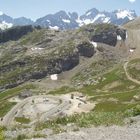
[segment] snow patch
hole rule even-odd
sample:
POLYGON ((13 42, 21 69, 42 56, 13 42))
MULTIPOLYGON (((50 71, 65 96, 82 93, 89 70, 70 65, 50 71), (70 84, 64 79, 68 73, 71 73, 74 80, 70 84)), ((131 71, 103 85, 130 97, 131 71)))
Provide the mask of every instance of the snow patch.
POLYGON ((110 19, 111 18, 107 17, 103 20, 103 23, 109 23, 110 21, 110 19))
POLYGON ((4 21, 3 20, 1 24, 0 22, 0 29, 3 30, 7 29, 12 27, 14 25, 12 23, 8 23, 4 21))
POLYGON ((36 48, 31 48, 32 51, 39 50, 43 50, 43 48, 39 48, 35 47, 36 48))
MULTIPOLYGON (((93 23, 97 20, 102 17, 103 18, 106 16, 103 14, 99 14, 97 15, 96 15, 94 19, 88 19, 82 20, 79 18, 76 20, 77 24, 78 22, 80 27, 85 24, 85 25, 93 23)), ((105 22, 107 22, 111 19, 109 18, 107 18, 106 17, 105 22)))
POLYGON ((122 40, 121 36, 119 35, 117 35, 117 40, 122 40))
POLYGON ((55 30, 59 30, 59 27, 57 26, 49 26, 50 29, 55 30))
POLYGON ((133 20, 135 18, 132 16, 133 12, 126 10, 118 10, 117 14, 116 12, 117 18, 125 19, 123 18, 128 17, 130 19, 128 20, 133 20))
POLYGON ((86 25, 92 23, 93 23, 99 19, 99 18, 104 17, 106 16, 103 14, 99 14, 97 15, 96 15, 94 19, 89 19, 83 20, 83 23, 86 25))
POLYGON ((61 20, 66 23, 70 23, 70 20, 64 19, 61 20))
POLYGON ((87 19, 82 22, 87 25, 88 24, 93 23, 93 21, 89 19, 87 19))
POLYGON ((50 23, 50 20, 46 20, 46 21, 50 23))
POLYGON ((128 37, 128 33, 126 31, 126 40, 128 37))
POLYGON ((134 49, 130 49, 129 52, 133 53, 134 51, 134 49))
POLYGON ((89 12, 85 15, 88 16, 92 13, 90 12, 89 12))
POLYGON ((92 22, 92 23, 99 19, 101 17, 105 17, 105 15, 103 14, 98 14, 94 19, 92 22))
POLYGON ((93 42, 90 42, 96 49, 98 45, 97 46, 97 42, 91 41, 93 42))
POLYGON ((83 21, 79 18, 75 21, 79 24, 80 27, 84 25, 83 21))
POLYGON ((51 80, 55 80, 54 81, 58 80, 58 75, 56 74, 54 74, 50 76, 51 80))

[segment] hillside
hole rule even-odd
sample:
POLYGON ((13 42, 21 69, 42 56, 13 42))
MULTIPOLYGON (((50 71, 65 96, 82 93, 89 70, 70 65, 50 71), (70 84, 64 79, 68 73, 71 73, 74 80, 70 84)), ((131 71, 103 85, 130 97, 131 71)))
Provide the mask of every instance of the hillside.
POLYGON ((139 133, 140 97, 140 84, 139 69, 140 65, 139 52, 139 27, 134 29, 135 24, 137 24, 137 20, 126 24, 122 27, 111 24, 91 24, 83 26, 78 29, 70 30, 55 30, 44 28, 31 28, 32 30, 23 34, 14 40, 3 41, 0 45, 0 116, 1 120, 0 124, 3 126, 1 131, 7 139, 35 139, 39 138, 58 139, 70 139, 73 134, 73 139, 82 139, 81 136, 88 139, 96 137, 91 131, 103 133, 104 131, 105 136, 111 135, 113 140, 116 135, 121 139, 128 139, 133 138, 137 140, 139 137, 139 133), (126 136, 130 131, 135 131, 136 136, 130 134, 126 136), (122 132, 123 129, 125 136, 118 133, 122 132), (120 125, 118 126, 112 126, 113 125, 120 125), (110 134, 110 129, 112 133, 110 134))
POLYGON ((132 21, 131 21, 124 25, 125 27, 131 29, 136 29, 134 30, 140 29, 140 18, 139 17, 137 18, 132 21))
MULTIPOLYGON (((105 59, 109 59, 113 61, 119 61, 119 57, 123 57, 121 53, 121 48, 119 53, 114 53, 117 48, 113 47, 117 45, 117 38, 119 35, 122 40, 122 44, 125 39, 125 30, 117 28, 117 26, 105 24, 99 25, 89 25, 81 28, 74 31, 59 31, 44 29, 38 30, 34 28, 34 31, 23 37, 19 40, 15 42, 8 42, 0 47, 1 51, 1 62, 0 66, 1 66, 0 70, 3 74, 1 78, 0 89, 10 88, 25 82, 31 79, 39 79, 43 78, 48 75, 53 74, 58 74, 64 71, 70 70, 79 64, 80 58, 82 56, 86 58, 94 56, 96 54, 100 55, 101 53, 104 55, 105 59), (99 45, 96 50, 92 42, 104 43, 113 46, 108 49, 111 53, 106 52, 108 47, 105 48, 105 51, 102 47, 102 45, 99 45)), ((121 40, 120 43, 121 46, 121 40)))
POLYGON ((140 52, 140 48, 139 44, 140 40, 139 38, 140 30, 140 18, 136 18, 136 19, 130 22, 128 22, 128 23, 124 25, 124 29, 125 27, 128 31, 128 38, 126 44, 127 45, 129 49, 134 49, 134 52, 132 58, 135 58, 133 57, 137 58, 138 57, 139 59, 140 52))

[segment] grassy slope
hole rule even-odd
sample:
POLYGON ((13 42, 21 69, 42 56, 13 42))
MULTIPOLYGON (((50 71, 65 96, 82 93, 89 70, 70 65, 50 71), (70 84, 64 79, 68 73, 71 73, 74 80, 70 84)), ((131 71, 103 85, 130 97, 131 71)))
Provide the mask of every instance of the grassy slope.
MULTIPOLYGON (((127 110, 137 106, 140 102, 140 100, 135 100, 134 97, 136 95, 140 95, 140 90, 139 85, 136 84, 128 80, 125 75, 123 68, 120 64, 119 66, 105 74, 101 75, 100 76, 99 81, 97 84, 93 85, 87 85, 80 89, 75 89, 67 87, 63 87, 57 90, 51 92, 48 94, 64 94, 76 90, 81 92, 89 96, 91 101, 96 102, 97 102, 97 104, 94 110, 87 114, 76 115, 64 118, 63 117, 64 123, 61 119, 63 118, 59 118, 50 122, 43 123, 38 126, 41 129, 47 127, 55 127, 51 125, 54 125, 66 123, 66 124, 69 123, 73 122, 79 125, 80 126, 87 126, 90 124, 98 125, 103 124, 107 125, 110 124, 121 124, 123 119, 124 119, 124 114, 127 110), (112 86, 112 83, 116 82, 119 83, 114 86, 112 86), (105 87, 110 87, 111 85, 111 88, 106 89, 105 87), (48 126, 45 125, 47 124, 48 126)), ((33 88, 32 84, 27 86, 28 87, 18 87, 1 93, 0 97, 1 101, 6 100, 20 93, 21 90, 33 88)), ((9 105, 8 101, 5 106, 5 110, 8 111, 12 106, 9 105)), ((1 111, 1 116, 3 116, 6 112, 3 113, 3 107, 0 111, 1 111)), ((56 129, 59 129, 57 125, 56 129)))
POLYGON ((131 61, 128 63, 128 71, 132 78, 137 79, 139 82, 140 80, 140 59, 135 59, 131 61))
POLYGON ((124 111, 129 108, 134 106, 139 103, 140 103, 140 101, 135 101, 131 103, 134 99, 135 94, 136 95, 140 95, 140 90, 139 85, 136 84, 128 80, 127 79, 124 72, 122 67, 120 67, 102 76, 106 79, 104 81, 100 81, 100 83, 94 86, 90 86, 84 87, 84 88, 80 90, 91 96, 91 100, 94 101, 100 100, 96 106, 95 109, 95 111, 104 111, 109 112, 120 111, 124 111), (116 81, 120 84, 117 85, 117 84, 110 88, 104 90, 104 87, 109 87, 113 84, 111 83, 115 83, 116 81))
MULTIPOLYGON (((86 86, 81 89, 77 90, 84 93, 89 96, 91 101, 96 102, 97 102, 96 106, 92 112, 85 114, 85 113, 78 115, 79 114, 73 115, 68 117, 58 118, 54 120, 48 121, 45 123, 41 123, 37 124, 36 128, 37 130, 41 130, 45 128, 55 128, 55 131, 62 131, 60 127, 60 125, 65 125, 69 123, 74 123, 81 127, 86 127, 92 125, 98 126, 99 125, 110 125, 115 124, 119 125, 123 124, 123 120, 127 117, 130 116, 134 116, 140 114, 140 108, 139 103, 140 105, 140 99, 135 101, 134 96, 139 95, 140 95, 140 86, 128 80, 126 77, 122 66, 120 66, 115 69, 111 71, 106 74, 102 75, 101 79, 99 83, 95 85, 86 86), (119 81, 120 84, 115 87, 108 89, 108 91, 104 91, 104 87, 111 84, 116 81, 119 81), (101 80, 104 79, 106 80, 101 80)), ((54 92, 57 94, 66 93, 67 93, 66 87, 54 92)))

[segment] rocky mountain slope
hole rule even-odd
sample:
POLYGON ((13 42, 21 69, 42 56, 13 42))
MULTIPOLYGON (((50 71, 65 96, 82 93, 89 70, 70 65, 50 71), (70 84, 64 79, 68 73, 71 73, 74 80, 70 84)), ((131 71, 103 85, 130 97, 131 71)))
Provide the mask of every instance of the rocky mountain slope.
POLYGON ((139 45, 140 41, 139 37, 140 31, 140 18, 136 18, 136 19, 130 22, 129 22, 123 26, 125 27, 123 28, 126 28, 128 32, 128 36, 129 36, 127 41, 126 44, 130 50, 131 49, 135 51, 134 52, 132 58, 135 57, 137 57, 135 58, 139 57, 140 53, 140 46, 139 45))
MULTIPOLYGON (((40 29, 36 28, 31 30, 32 32, 24 36, 17 41, 12 42, 10 41, 0 46, 0 72, 3 73, 0 79, 1 83, 0 84, 0 89, 2 89, 14 87, 31 79, 39 79, 51 74, 60 73, 64 71, 67 71, 73 68, 79 64, 80 58, 81 56, 86 57, 90 57, 94 56, 98 52, 104 54, 104 57, 108 59, 117 60, 121 55, 121 53, 117 54, 113 53, 116 49, 117 42, 119 41, 121 45, 125 41, 126 37, 126 31, 116 26, 109 24, 100 24, 98 25, 90 25, 84 26, 79 29, 70 31, 58 31, 46 29, 40 29), (112 49, 110 49, 110 53, 106 54, 103 45, 96 45, 99 43, 103 43, 109 46, 112 46, 112 49)), ((3 34, 6 34, 6 30, 3 34)))
POLYGON ((123 26, 129 29, 139 30, 140 28, 140 17, 139 17, 134 20, 130 22, 129 22, 123 26))

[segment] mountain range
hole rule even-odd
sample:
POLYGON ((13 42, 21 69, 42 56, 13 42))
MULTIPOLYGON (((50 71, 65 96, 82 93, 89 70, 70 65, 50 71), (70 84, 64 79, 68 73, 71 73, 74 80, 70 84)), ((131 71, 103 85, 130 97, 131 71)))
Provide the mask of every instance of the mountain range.
POLYGON ((67 13, 64 11, 60 11, 54 14, 49 14, 36 20, 35 22, 30 19, 23 17, 17 18, 13 18, 7 15, 2 12, 0 12, 0 28, 3 30, 10 27, 20 25, 18 26, 27 25, 39 25, 43 27, 48 27, 54 29, 74 29, 79 27, 83 25, 86 25, 92 23, 112 23, 117 25, 121 25, 128 22, 129 21, 135 19, 137 16, 135 11, 133 10, 116 10, 112 12, 102 11, 100 11, 95 8, 89 10, 84 14, 80 16, 75 12, 69 13, 71 12, 67 13))

